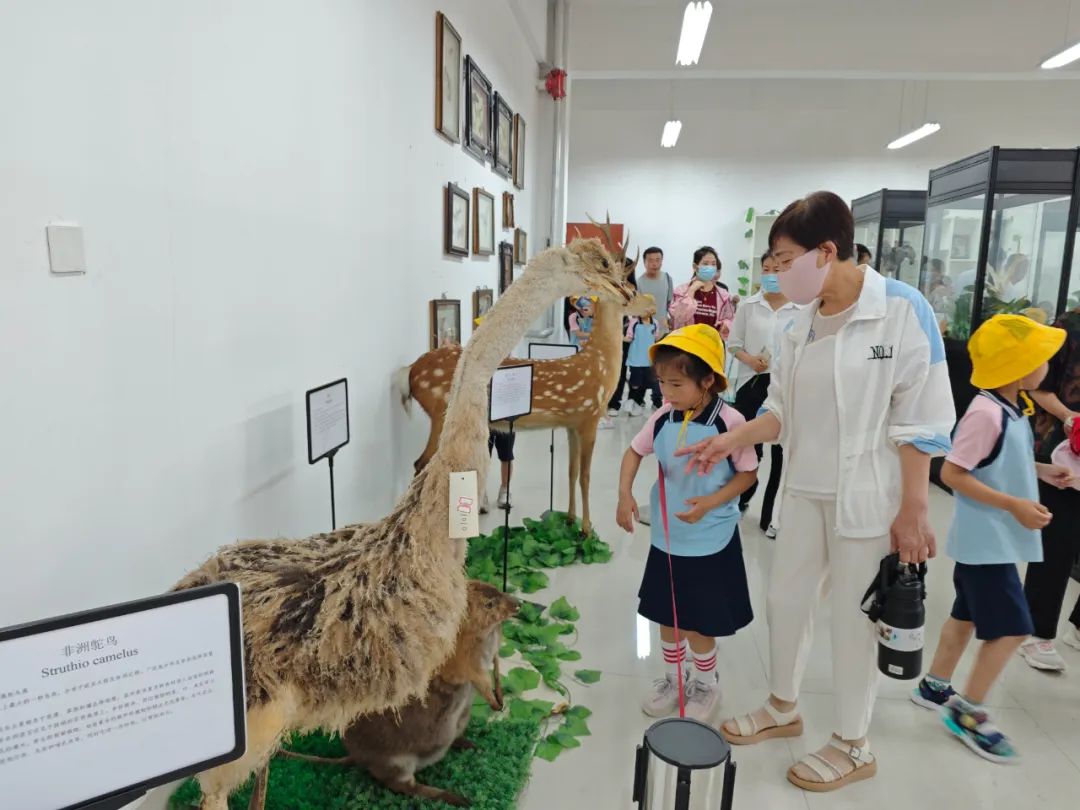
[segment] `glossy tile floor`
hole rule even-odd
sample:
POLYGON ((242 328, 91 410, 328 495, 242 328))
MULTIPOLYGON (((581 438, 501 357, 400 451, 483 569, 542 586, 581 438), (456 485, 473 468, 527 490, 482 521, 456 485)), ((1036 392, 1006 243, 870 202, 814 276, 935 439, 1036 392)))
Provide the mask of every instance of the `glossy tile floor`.
MULTIPOLYGON (((991 697, 995 718, 1022 752, 1025 761, 1015 768, 983 762, 950 736, 934 715, 911 704, 906 695, 913 684, 883 679, 870 740, 879 762, 878 777, 829 795, 806 794, 787 783, 784 772, 798 757, 822 745, 831 733, 832 704, 828 620, 820 614, 800 707, 807 727, 804 737, 734 750, 738 768, 735 807, 776 809, 860 807, 957 810, 1024 807, 1077 808, 1080 791, 1080 652, 1061 644, 1071 670, 1063 676, 1034 672, 1017 656, 991 697)), ((639 626, 636 615, 636 593, 649 543, 647 526, 630 538, 614 524, 619 459, 642 420, 621 417, 615 430, 600 433, 593 468, 592 513, 600 535, 612 545, 615 560, 604 566, 578 566, 551 572, 551 588, 536 597, 546 603, 564 594, 581 611, 579 648, 584 656, 581 666, 603 670, 602 682, 591 687, 573 686, 574 699, 592 709, 591 735, 581 748, 564 754, 554 764, 536 760, 532 779, 520 803, 522 810, 565 808, 630 808, 634 750, 650 721, 638 708, 639 697, 661 670, 658 638, 653 628, 639 626)), ((764 618, 765 583, 774 545, 757 530, 757 499, 742 528, 756 618, 752 626, 720 644, 719 661, 723 694, 721 717, 755 709, 767 695, 767 630, 764 618)), ((513 520, 539 515, 548 506, 548 433, 526 433, 519 436, 513 491, 513 520)), ((926 659, 930 657, 952 600, 951 563, 944 559, 931 568, 926 659)), ((940 539, 944 537, 951 517, 951 498, 932 487, 932 521, 940 539)), ((565 443, 560 435, 556 441, 556 508, 566 506, 565 443)), ((637 488, 640 503, 645 503, 653 474, 644 466, 637 488)), ((486 518, 485 530, 502 521, 501 513, 486 518)), ((969 654, 957 676, 961 680, 971 659, 969 654)), ((1077 584, 1072 582, 1068 599, 1076 599, 1077 584)), ((496 490, 494 467, 490 477, 492 498, 496 490)))

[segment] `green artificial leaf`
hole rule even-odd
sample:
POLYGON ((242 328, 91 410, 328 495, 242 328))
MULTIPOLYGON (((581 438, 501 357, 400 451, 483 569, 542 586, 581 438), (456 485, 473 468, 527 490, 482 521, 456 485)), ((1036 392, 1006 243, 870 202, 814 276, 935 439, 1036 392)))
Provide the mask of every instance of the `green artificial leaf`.
POLYGON ((538 687, 542 678, 539 673, 525 668, 518 667, 511 669, 503 679, 504 689, 512 694, 518 695, 538 687))
POLYGON ((530 602, 526 602, 521 605, 518 611, 516 618, 523 624, 535 624, 541 620, 543 610, 538 606, 530 602))
POLYGON ((567 709, 564 713, 565 716, 579 718, 583 720, 593 715, 592 711, 584 706, 578 705, 567 709))
POLYGON ((510 704, 510 717, 514 719, 532 721, 534 722, 544 720, 550 715, 555 703, 541 700, 525 700, 516 697, 510 704))
POLYGON ((524 592, 528 594, 535 593, 547 587, 549 583, 547 575, 540 571, 533 570, 527 573, 521 580, 521 587, 524 592))
POLYGON ((601 678, 601 672, 594 670, 579 670, 574 673, 576 678, 584 684, 593 684, 598 682, 601 678))
POLYGON ((572 662, 581 660, 582 656, 580 652, 576 650, 567 650, 556 654, 559 660, 568 662, 572 662))
POLYGON ((487 721, 492 716, 493 711, 490 705, 482 699, 478 698, 474 703, 471 710, 471 718, 475 720, 487 721))
POLYGON ((752 238, 754 232, 752 228, 751 229, 747 229, 744 234, 744 237, 748 239, 752 238))
POLYGON ((591 732, 585 719, 578 717, 567 717, 564 723, 559 729, 559 733, 565 733, 576 737, 581 736, 591 736, 591 732))
POLYGON ((737 281, 744 285, 748 284, 750 280, 748 277, 743 276, 738 278, 737 281))
POLYGON ((501 646, 499 650, 499 658, 509 658, 517 651, 518 647, 513 643, 506 643, 501 646))
POLYGON ((744 260, 739 259, 737 264, 740 270, 749 270, 749 264, 744 260))
POLYGON ((547 739, 551 740, 560 746, 565 749, 573 749, 581 746, 580 740, 576 737, 560 730, 553 735, 549 735, 547 739))
POLYGON ((575 628, 573 624, 561 624, 556 626, 558 630, 558 635, 570 635, 575 632, 575 628))
POLYGON ((549 607, 548 612, 551 617, 558 620, 574 622, 580 620, 580 614, 578 610, 571 605, 565 597, 560 597, 549 607))
POLYGON ((528 534, 523 538, 521 552, 526 557, 532 557, 536 555, 539 545, 538 541, 536 539, 532 534, 528 534))
POLYGON ((550 740, 546 739, 538 743, 535 752, 535 756, 550 762, 554 762, 565 749, 560 745, 550 740))
POLYGON ((755 210, 753 207, 749 207, 747 211, 745 221, 748 223, 752 223, 755 212, 755 210))

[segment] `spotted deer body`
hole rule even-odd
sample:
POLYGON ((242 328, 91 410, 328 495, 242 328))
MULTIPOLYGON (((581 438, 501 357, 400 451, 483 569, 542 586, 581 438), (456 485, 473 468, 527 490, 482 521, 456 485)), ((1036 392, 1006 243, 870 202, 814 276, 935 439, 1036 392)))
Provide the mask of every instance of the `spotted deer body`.
POLYGON ((266 787, 266 765, 286 732, 318 729, 342 733, 358 716, 401 708, 414 698, 423 697, 434 673, 452 656, 466 604, 465 541, 448 537, 450 473, 487 468, 487 384, 502 359, 520 339, 528 323, 559 298, 591 288, 601 295, 627 301, 631 295, 607 250, 596 240, 577 240, 566 248, 550 249, 536 256, 490 312, 484 329, 473 335, 451 376, 443 437, 426 470, 415 478, 389 515, 381 520, 299 540, 253 540, 224 547, 175 586, 179 590, 220 581, 237 582, 241 588, 247 694, 248 749, 242 758, 199 775, 205 810, 226 810, 228 795, 256 772, 257 778, 251 807, 262 808, 266 787))
MULTIPOLYGON (((513 422, 515 430, 564 428, 567 432, 569 451, 569 516, 575 520, 577 512, 577 489, 580 481, 583 531, 590 531, 589 496, 591 463, 599 422, 605 417, 608 404, 620 377, 624 336, 622 321, 624 315, 643 316, 656 312, 652 296, 640 295, 627 304, 598 300, 590 339, 582 350, 573 356, 552 360, 530 360, 534 367, 532 413, 513 422)), ((460 348, 448 347, 428 352, 409 367, 407 388, 402 385, 403 404, 414 398, 429 416, 431 425, 427 446, 414 466, 418 473, 425 468, 440 440, 446 407, 445 388, 440 381, 451 377, 460 355, 460 348)), ((508 357, 501 365, 515 365, 525 361, 508 357)), ((509 429, 505 423, 494 423, 493 429, 509 429)))

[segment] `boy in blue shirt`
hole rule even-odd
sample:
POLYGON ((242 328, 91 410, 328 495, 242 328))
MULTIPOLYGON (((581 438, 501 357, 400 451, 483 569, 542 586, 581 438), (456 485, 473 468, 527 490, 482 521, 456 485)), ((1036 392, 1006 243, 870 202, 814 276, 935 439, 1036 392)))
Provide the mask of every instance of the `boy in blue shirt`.
POLYGON ((953 577, 956 597, 949 620, 945 624, 931 668, 911 697, 917 705, 941 711, 946 726, 977 755, 994 762, 1014 762, 1018 756, 1007 737, 995 727, 982 703, 1009 660, 1034 629, 1017 568, 1018 563, 1042 561, 1041 529, 1052 519, 1049 511, 1038 502, 1038 478, 1060 487, 1071 483, 1071 473, 1063 468, 1034 462, 1034 437, 1027 417, 1035 411, 1025 391, 1037 389, 1047 372, 1048 362, 1063 345, 1066 333, 1018 315, 997 315, 985 322, 971 337, 968 348, 973 362, 972 384, 980 390, 955 429, 952 448, 943 467, 942 480, 955 491, 955 512, 945 551, 956 561, 953 577), (973 634, 982 642, 963 694, 954 691, 949 681, 973 634))

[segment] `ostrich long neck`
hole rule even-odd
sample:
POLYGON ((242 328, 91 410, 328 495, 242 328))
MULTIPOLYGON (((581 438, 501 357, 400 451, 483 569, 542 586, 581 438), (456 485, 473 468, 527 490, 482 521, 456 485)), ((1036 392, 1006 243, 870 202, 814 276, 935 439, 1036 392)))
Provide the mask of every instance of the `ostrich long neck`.
POLYGON ((489 382, 494 372, 517 344, 530 324, 550 306, 557 294, 550 289, 542 272, 526 272, 504 292, 465 347, 459 359, 449 397, 440 444, 432 460, 458 471, 477 468, 477 458, 485 458, 487 451, 489 382))

